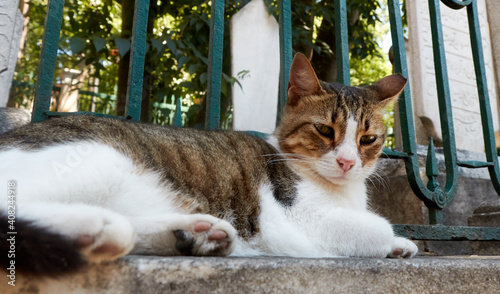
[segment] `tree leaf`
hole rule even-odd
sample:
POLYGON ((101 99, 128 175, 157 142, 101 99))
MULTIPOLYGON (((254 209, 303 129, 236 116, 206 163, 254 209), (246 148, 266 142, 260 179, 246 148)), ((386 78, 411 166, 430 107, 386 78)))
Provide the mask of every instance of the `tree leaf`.
POLYGON ((201 84, 205 84, 207 81, 207 73, 205 72, 201 74, 199 79, 201 83, 201 84))
POLYGON ((115 40, 115 44, 119 52, 119 53, 122 57, 128 52, 129 52, 131 44, 130 45, 130 40, 121 38, 116 38, 115 40))
POLYGON ((178 61, 178 69, 181 69, 185 63, 186 63, 191 60, 191 58, 187 56, 182 56, 178 61))
POLYGON ((196 22, 196 29, 197 33, 203 26, 203 23, 202 22, 198 22, 197 24, 196 22))
POLYGON ((101 51, 105 46, 107 43, 106 39, 102 38, 103 37, 94 36, 93 38, 93 42, 97 53, 98 52, 101 51))
POLYGON ((70 45, 71 50, 73 54, 78 54, 82 52, 86 45, 86 41, 82 38, 78 37, 73 37, 69 39, 70 45))
POLYGON ((151 43, 153 47, 157 50, 157 54, 161 54, 163 50, 163 44, 162 42, 164 41, 157 39, 151 39, 151 43))
POLYGON ((167 38, 167 44, 166 44, 170 51, 175 55, 177 55, 177 49, 175 40, 169 38, 168 40, 167 38))
POLYGON ((189 89, 193 89, 194 88, 194 84, 193 83, 188 81, 183 81, 185 82, 180 83, 179 86, 189 89))
POLYGON ((200 66, 200 64, 193 64, 189 66, 188 71, 190 75, 194 74, 198 69, 200 66))
POLYGON ((222 82, 221 80, 221 93, 226 96, 227 96, 227 82, 223 80, 222 82))

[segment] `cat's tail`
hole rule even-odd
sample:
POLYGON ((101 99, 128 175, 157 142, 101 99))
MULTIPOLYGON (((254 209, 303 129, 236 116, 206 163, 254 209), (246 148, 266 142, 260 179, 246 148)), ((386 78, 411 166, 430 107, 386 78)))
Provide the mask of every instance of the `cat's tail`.
POLYGON ((7 271, 7 276, 15 277, 16 274, 27 275, 37 277, 58 277, 64 274, 75 272, 85 266, 86 262, 73 242, 62 235, 51 232, 45 228, 36 225, 32 222, 17 218, 9 217, 5 211, 0 211, 0 266, 3 271, 7 271))

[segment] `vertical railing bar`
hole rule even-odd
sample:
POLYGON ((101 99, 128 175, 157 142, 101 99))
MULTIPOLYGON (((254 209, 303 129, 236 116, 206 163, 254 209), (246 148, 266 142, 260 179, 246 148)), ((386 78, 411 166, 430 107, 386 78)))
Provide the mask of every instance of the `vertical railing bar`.
POLYGON ((182 111, 181 113, 182 105, 182 99, 180 98, 178 98, 176 102, 176 106, 175 110, 174 121, 173 125, 176 127, 182 127, 182 111))
POLYGON ((44 29, 42 46, 40 55, 40 59, 38 67, 37 80, 35 88, 33 112, 32 115, 32 122, 38 122, 46 120, 48 117, 47 112, 49 112, 52 93, 52 88, 57 58, 57 54, 64 6, 64 0, 49 0, 47 6, 47 13, 45 18, 44 29))
POLYGON ((485 66, 479 20, 477 8, 477 1, 472 1, 472 3, 467 6, 467 11, 471 44, 474 63, 479 100, 484 140, 486 157, 488 162, 493 162, 493 166, 489 166, 488 168, 493 185, 498 194, 500 195, 500 171, 496 149, 496 145, 493 125, 489 95, 485 70, 485 66))
POLYGON ((128 78, 128 86, 126 97, 126 108, 125 115, 126 117, 136 121, 140 121, 141 111, 141 107, 143 88, 144 69, 145 61, 148 18, 149 6, 149 0, 135 0, 135 7, 132 32, 132 36, 130 56, 130 62, 128 78))
POLYGON ((224 0, 212 0, 210 27, 209 55, 208 60, 207 97, 205 123, 205 128, 211 130, 216 129, 220 127, 220 104, 221 94, 222 72, 223 45, 224 29, 224 0))
POLYGON ((346 4, 346 0, 334 0, 335 10, 335 27, 336 49, 337 75, 337 82, 341 83, 345 85, 350 85, 350 70, 349 57, 348 36, 347 13, 346 4))
POLYGON ((279 90, 276 125, 278 125, 281 119, 283 113, 283 109, 287 100, 287 91, 289 79, 289 73, 292 61, 292 39, 291 16, 291 0, 278 1, 279 13, 279 29, 280 51, 280 65, 279 86, 279 90))
POLYGON ((429 0, 429 7, 431 27, 434 61, 435 74, 437 87, 439 110, 440 110, 441 132, 442 132, 446 171, 446 184, 445 188, 446 194, 446 201, 449 202, 454 198, 457 189, 458 173, 457 159, 452 110, 450 94, 449 81, 447 70, 445 51, 441 20, 440 7, 440 0, 429 0))
MULTIPOLYGON (((428 190, 421 179, 418 161, 414 122, 410 86, 408 83, 401 94, 398 101, 400 117, 402 139, 403 145, 403 151, 409 155, 405 160, 405 164, 408 180, 415 194, 429 207, 435 206, 433 199, 433 193, 428 190)), ((391 34, 393 46, 395 71, 401 74, 408 79, 408 71, 402 22, 399 0, 388 0, 391 34)))
MULTIPOLYGON (((391 31, 391 35, 393 46, 395 71, 401 74, 408 79, 408 73, 407 60, 405 50, 405 45, 403 29, 399 4, 399 0, 388 0, 389 8, 390 23, 391 31)), ((408 82, 399 98, 399 106, 402 132, 403 150, 409 154, 416 154, 417 150, 416 142, 414 138, 415 130, 413 118, 413 113, 411 99, 410 85, 408 82)))

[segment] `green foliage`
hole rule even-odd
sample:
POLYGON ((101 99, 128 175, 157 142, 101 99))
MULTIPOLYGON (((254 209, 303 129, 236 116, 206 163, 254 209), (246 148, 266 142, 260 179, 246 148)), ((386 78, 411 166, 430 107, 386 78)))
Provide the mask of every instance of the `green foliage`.
MULTIPOLYGON (((151 83, 145 83, 145 90, 150 92, 150 105, 163 103, 166 97, 175 97, 183 100, 183 105, 190 105, 187 115, 190 125, 201 125, 203 121, 203 100, 206 93, 207 81, 210 10, 210 1, 198 0, 159 0, 150 2, 150 24, 147 41, 148 51, 146 59, 145 75, 150 77, 151 83)), ((118 80, 119 60, 129 51, 130 41, 126 36, 131 32, 121 33, 121 4, 115 0, 66 0, 65 10, 60 42, 55 84, 60 83, 60 71, 64 68, 82 69, 87 68, 90 78, 81 85, 80 89, 100 92, 112 95, 118 80), (92 81, 99 81, 98 86, 92 81)), ((377 29, 381 21, 378 10, 379 4, 377 0, 352 0, 347 2, 352 74, 353 84, 371 82, 385 75, 388 69, 385 56, 377 44, 379 36, 377 29)), ((313 50, 315 56, 326 57, 334 61, 334 1, 318 0, 292 1, 293 46, 295 51, 313 50)), ((29 72, 36 72, 41 41, 42 27, 46 9, 45 0, 31 0, 30 18, 28 39, 23 58, 19 62, 16 80, 22 81, 29 72)), ((223 122, 231 118, 231 88, 249 72, 243 72, 234 77, 230 73, 229 19, 246 4, 246 0, 227 0, 225 4, 225 17, 223 70, 221 96, 221 115, 223 122)), ((331 66, 313 57, 313 66, 320 71, 325 71, 331 66)), ((264 0, 270 12, 277 16, 277 5, 275 0, 264 0)), ((158 111, 152 111, 152 121, 164 121, 158 111)))
MULTIPOLYGON (((65 68, 76 69, 91 68, 90 76, 100 80, 98 91, 105 93, 112 90, 117 80, 117 64, 119 56, 114 54, 112 40, 119 34, 116 17, 119 13, 120 7, 115 1, 109 0, 67 0, 65 6, 55 74, 55 84, 59 84, 61 80, 61 71, 65 68)), ((31 0, 30 5, 28 31, 26 45, 22 53, 22 57, 18 62, 15 80, 29 82, 29 74, 36 75, 37 71, 43 32, 43 25, 47 6, 45 0, 31 0)), ((86 90, 97 85, 86 83, 79 88, 86 90)))

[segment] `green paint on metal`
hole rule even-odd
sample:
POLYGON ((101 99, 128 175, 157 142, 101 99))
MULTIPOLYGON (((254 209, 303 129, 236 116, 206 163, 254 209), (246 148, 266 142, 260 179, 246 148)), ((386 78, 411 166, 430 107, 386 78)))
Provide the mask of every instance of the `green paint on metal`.
POLYGON ((426 167, 426 174, 429 180, 427 186, 429 190, 434 191, 438 186, 439 188, 439 181, 438 183, 437 178, 439 175, 438 167, 437 164, 437 160, 433 140, 431 137, 428 149, 426 167))
POLYGON ((174 119, 174 124, 172 124, 176 127, 182 127, 182 113, 181 109, 182 107, 181 102, 182 102, 180 98, 178 98, 176 104, 175 114, 174 119))
POLYGON ((458 171, 456 149, 453 121, 449 84, 446 61, 444 43, 441 20, 440 9, 440 0, 429 0, 429 8, 431 24, 432 39, 434 58, 439 109, 440 114, 441 130, 443 138, 443 145, 446 169, 446 184, 445 188, 446 200, 445 204, 451 202, 455 196, 458 183, 458 171))
POLYGON ((35 88, 35 93, 32 117, 32 122, 39 122, 48 119, 48 113, 50 106, 54 75, 56 64, 57 55, 62 19, 64 4, 64 0, 49 0, 47 6, 47 14, 45 20, 44 31, 42 39, 42 45, 38 69, 37 82, 35 88))
MULTIPOLYGON (((442 225, 444 221, 444 217, 441 208, 434 207, 430 207, 428 208, 429 220, 429 224, 432 225, 442 225)), ((436 190, 436 191, 444 200, 444 194, 439 186, 436 190)), ((434 198, 441 198, 438 196, 434 198)))
MULTIPOLYGON (((431 183, 431 189, 425 186, 420 175, 416 146, 415 131, 409 85, 407 85, 399 98, 399 106, 403 147, 403 151, 409 155, 405 162, 406 169, 409 182, 412 189, 419 198, 425 203, 428 208, 442 208, 453 199, 457 189, 458 171, 454 133, 452 118, 448 81, 444 51, 439 9, 439 1, 429 0, 431 19, 431 24, 436 71, 436 78, 438 86, 438 93, 444 148, 446 168, 446 184, 444 191, 439 187, 435 186, 437 182, 431 183)), ((393 0, 389 0, 389 10, 395 62, 395 70, 408 78, 408 72, 405 51, 404 37, 403 34, 399 1, 393 0)))
POLYGON ((48 111, 47 114, 50 117, 65 117, 69 116, 88 115, 92 115, 98 117, 103 117, 115 119, 125 119, 123 120, 127 119, 124 117, 113 115, 99 113, 87 111, 69 112, 58 112, 48 111))
POLYGON ((460 9, 472 3, 472 1, 476 1, 474 0, 441 0, 443 3, 444 4, 453 9, 460 9))
POLYGON ((500 227, 478 227, 456 226, 430 225, 432 226, 416 225, 393 225, 396 235, 416 240, 450 241, 463 241, 467 240, 484 241, 500 240, 500 227))
MULTIPOLYGON (((400 155, 393 158, 404 158, 406 171, 410 186, 416 195, 425 203, 427 207, 434 207, 432 192, 427 189, 420 176, 420 171, 418 161, 412 105, 410 90, 410 86, 408 83, 399 97, 399 107, 403 149, 403 153, 407 154, 406 158, 400 155)), ((394 55, 394 61, 395 71, 401 74, 405 77, 408 77, 408 70, 405 49, 405 45, 399 0, 389 0, 388 4, 394 55)), ((391 157, 394 151, 389 153, 384 149, 385 156, 391 157)))
POLYGON ((291 0, 283 0, 278 2, 279 16, 280 54, 280 64, 279 87, 279 91, 277 112, 276 125, 278 125, 281 120, 283 109, 287 100, 287 93, 289 78, 289 74, 292 61, 292 39, 291 16, 291 0))
POLYGON ((406 153, 394 150, 388 149, 389 148, 384 148, 381 156, 386 158, 401 159, 406 159, 410 156, 406 153))
POLYGON ((488 162, 493 164, 488 168, 493 185, 498 194, 500 195, 500 170, 496 147, 493 123, 486 76, 484 58, 482 47, 482 40, 480 30, 480 26, 477 8, 477 2, 473 1, 470 5, 467 6, 467 11, 471 44, 475 70, 481 116, 486 157, 488 162))
POLYGON ((145 63, 147 30, 149 6, 149 0, 136 0, 135 3, 134 22, 132 32, 131 54, 128 81, 129 86, 127 90, 126 99, 127 106, 125 114, 126 117, 136 121, 140 121, 141 111, 141 105, 143 89, 144 67, 145 63))
MULTIPOLYGON (((440 12, 440 2, 436 0, 429 0, 429 6, 436 78, 446 169, 446 185, 443 191, 436 179, 438 173, 434 147, 432 140, 429 146, 426 174, 429 178, 429 185, 425 186, 420 176, 416 147, 415 132, 409 86, 407 85, 399 99, 399 104, 403 149, 404 156, 401 152, 384 150, 384 155, 388 157, 404 159, 409 183, 415 193, 426 205, 429 209, 429 223, 434 224, 443 224, 442 208, 452 201, 456 193, 458 182, 458 166, 478 168, 483 167, 488 167, 496 189, 500 192, 498 159, 496 153, 489 101, 484 70, 484 64, 478 18, 476 1, 468 1, 442 0, 445 4, 455 9, 467 6, 470 34, 476 72, 486 150, 487 156, 487 162, 475 161, 457 161, 450 93, 446 64, 440 12)), ((396 225, 395 228, 401 235, 415 239, 426 240, 500 240, 499 228, 446 227, 441 225, 428 226, 396 225)), ((399 1, 395 0, 388 1, 396 71, 408 77, 399 1)))
POLYGON ((269 136, 270 135, 265 133, 254 131, 245 131, 245 133, 249 134, 256 137, 266 140, 269 136))
POLYGON ((335 14, 335 26, 336 48, 337 76, 337 82, 341 83, 345 85, 350 85, 350 69, 349 58, 348 35, 347 13, 346 4, 346 0, 334 0, 335 14))
POLYGON ((220 124, 220 100, 221 94, 222 72, 223 45, 224 29, 224 0, 212 0, 210 27, 210 33, 208 74, 207 83, 207 98, 205 120, 205 128, 211 130, 219 128, 220 124))
POLYGON ((471 168, 479 168, 490 167, 494 167, 495 165, 495 163, 491 162, 473 161, 458 161, 457 164, 462 167, 471 168))

